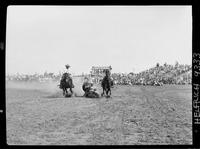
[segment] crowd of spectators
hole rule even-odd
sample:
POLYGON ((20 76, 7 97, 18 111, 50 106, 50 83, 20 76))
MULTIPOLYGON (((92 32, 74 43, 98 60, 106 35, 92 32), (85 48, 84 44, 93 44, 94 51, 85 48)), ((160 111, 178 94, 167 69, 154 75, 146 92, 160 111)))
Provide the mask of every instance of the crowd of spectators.
MULTIPOLYGON (((139 73, 132 73, 132 72, 128 74, 118 73, 112 73, 111 76, 112 79, 114 84, 121 85, 154 85, 173 84, 191 84, 192 80, 192 69, 191 65, 181 65, 177 63, 174 65, 169 65, 165 63, 165 64, 161 66, 157 63, 155 67, 146 70, 139 73)), ((42 82, 53 81, 59 81, 62 76, 62 72, 56 75, 53 73, 49 73, 45 72, 45 73, 41 75, 36 73, 32 75, 23 75, 18 74, 10 76, 6 76, 6 81, 34 81, 42 82)), ((92 77, 93 84, 94 83, 100 83, 102 78, 97 76, 98 77, 92 77)))
POLYGON ((177 63, 173 66, 174 65, 169 65, 165 63, 162 67, 158 64, 154 67, 136 74, 132 73, 126 74, 115 73, 111 75, 114 82, 114 84, 127 85, 154 85, 173 84, 191 84, 192 80, 192 69, 191 65, 180 65, 177 63))

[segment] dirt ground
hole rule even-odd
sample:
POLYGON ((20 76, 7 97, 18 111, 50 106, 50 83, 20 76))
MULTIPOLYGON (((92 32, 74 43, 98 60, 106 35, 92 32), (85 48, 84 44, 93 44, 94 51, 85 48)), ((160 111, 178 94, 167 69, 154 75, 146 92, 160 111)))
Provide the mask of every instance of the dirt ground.
MULTIPOLYGON (((11 83, 6 85, 6 107, 7 141, 9 145, 23 144, 30 145, 111 145, 141 145, 192 144, 192 90, 191 86, 171 85, 153 87, 151 86, 115 86, 112 90, 112 98, 104 98, 94 99, 81 97, 63 98, 61 89, 59 90, 56 83, 46 84, 40 84, 36 83, 31 85, 23 84, 13 84, 11 83)), ((80 87, 74 89, 77 96, 78 95, 82 95, 82 91, 80 87)), ((97 86, 97 87, 101 93, 101 89, 97 86)))

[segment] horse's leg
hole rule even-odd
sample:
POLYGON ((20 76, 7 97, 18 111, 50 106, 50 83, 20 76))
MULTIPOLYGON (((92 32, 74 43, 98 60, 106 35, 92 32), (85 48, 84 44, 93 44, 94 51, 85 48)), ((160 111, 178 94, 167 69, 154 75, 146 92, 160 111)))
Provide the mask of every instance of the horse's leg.
POLYGON ((104 94, 104 87, 103 89, 103 93, 100 95, 103 96, 104 94))
POLYGON ((65 89, 63 89, 63 96, 65 96, 65 89))
POLYGON ((106 96, 108 96, 109 89, 107 89, 106 92, 106 96))
POLYGON ((66 87, 66 95, 68 95, 68 91, 66 87))
POLYGON ((73 95, 73 91, 72 88, 70 88, 70 91, 73 95))

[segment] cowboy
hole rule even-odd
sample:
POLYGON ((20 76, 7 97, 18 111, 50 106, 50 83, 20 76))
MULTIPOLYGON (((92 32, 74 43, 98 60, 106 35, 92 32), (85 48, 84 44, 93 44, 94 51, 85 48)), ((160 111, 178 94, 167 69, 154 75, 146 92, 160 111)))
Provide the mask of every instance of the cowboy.
POLYGON ((87 77, 84 78, 84 84, 83 82, 82 88, 84 92, 88 92, 90 89, 92 85, 93 84, 89 82, 89 78, 87 77))
POLYGON ((84 80, 84 82, 82 86, 83 91, 86 93, 83 95, 87 97, 88 93, 92 90, 93 83, 90 82, 88 77, 85 77, 84 80))
POLYGON ((97 91, 96 87, 95 89, 93 85, 93 83, 88 79, 90 78, 85 77, 84 80, 84 84, 83 82, 82 88, 85 93, 83 96, 85 97, 92 98, 99 98, 100 97, 98 92, 97 91))
MULTIPOLYGON (((69 72, 70 65, 68 63, 66 66, 65 64, 66 70, 66 72, 62 75, 62 79, 60 80, 67 79, 71 79, 72 80, 72 78, 70 73, 69 72)), ((73 80, 72 83, 72 88, 74 88, 73 80)))
POLYGON ((70 65, 66 64, 68 65, 65 65, 66 69, 66 71, 63 75, 67 76, 65 77, 70 77, 71 74, 69 72, 70 65))

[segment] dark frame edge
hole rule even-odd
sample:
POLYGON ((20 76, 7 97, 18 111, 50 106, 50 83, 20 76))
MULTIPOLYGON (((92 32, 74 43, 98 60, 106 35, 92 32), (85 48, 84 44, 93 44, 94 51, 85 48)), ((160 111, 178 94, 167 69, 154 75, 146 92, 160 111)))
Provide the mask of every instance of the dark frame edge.
MULTIPOLYGON (((7 10, 8 6, 13 5, 66 5, 66 3, 66 2, 60 0, 56 1, 48 1, 42 2, 37 0, 28 2, 25 2, 21 0, 17 1, 9 1, 3 0, 0 5, 0 17, 1 21, 0 28, 0 51, 1 67, 4 71, 1 75, 2 79, 0 80, 1 86, 1 90, 4 94, 4 99, 6 98, 5 84, 5 66, 6 50, 5 52, 6 46, 6 22, 7 10)), ((154 1, 152 5, 167 5, 165 4, 172 5, 192 5, 192 38, 192 53, 199 53, 200 47, 199 41, 198 43, 200 32, 200 27, 199 29, 200 24, 199 21, 198 14, 200 14, 200 8, 197 2, 199 0, 188 1, 190 0, 186 0, 181 2, 183 3, 182 4, 176 2, 176 1, 171 2, 173 1, 164 2, 159 4, 154 1)), ((11 147, 11 148, 18 147, 31 147, 29 146, 11 146, 7 145, 6 140, 6 101, 1 99, 0 102, 0 132, 4 132, 0 134, 0 140, 4 140, 0 142, 0 146, 6 146, 6 148, 11 147)), ((195 125, 194 122, 194 106, 193 102, 194 100, 193 98, 192 105, 192 110, 193 132, 193 145, 186 145, 185 147, 188 148, 199 147, 200 145, 200 140, 199 142, 200 134, 200 125, 195 125)), ((140 146, 112 146, 112 148, 145 148, 143 147, 152 148, 172 148, 177 148, 184 147, 183 145, 161 145, 155 146, 142 145, 140 146)), ((98 5, 98 4, 94 2, 92 3, 88 1, 77 2, 76 4, 76 1, 69 1, 67 4, 72 5, 98 5)), ((192 84, 198 81, 200 77, 195 77, 194 74, 194 66, 195 64, 192 60, 192 84)), ((114 1, 110 2, 107 2, 107 4, 100 3, 99 5, 120 5, 122 4, 118 1, 114 1)), ((145 5, 143 4, 149 5, 147 1, 141 0, 143 1, 141 1, 137 3, 136 1, 136 5, 145 5)), ((194 85, 192 85, 192 95, 194 98, 194 85)), ((105 146, 90 146, 93 147, 107 147, 105 146)), ((122 5, 126 5, 130 3, 126 3, 122 5)), ((88 146, 80 146, 83 147, 90 147, 88 146)), ((34 146, 37 147, 42 147, 40 146, 34 146)), ((47 147, 51 147, 51 146, 45 146, 47 147)), ((52 147, 56 147, 57 146, 53 146, 52 147)), ((62 147, 64 146, 60 146, 58 147, 62 147)), ((74 146, 70 146, 68 147, 72 147, 74 146)))

